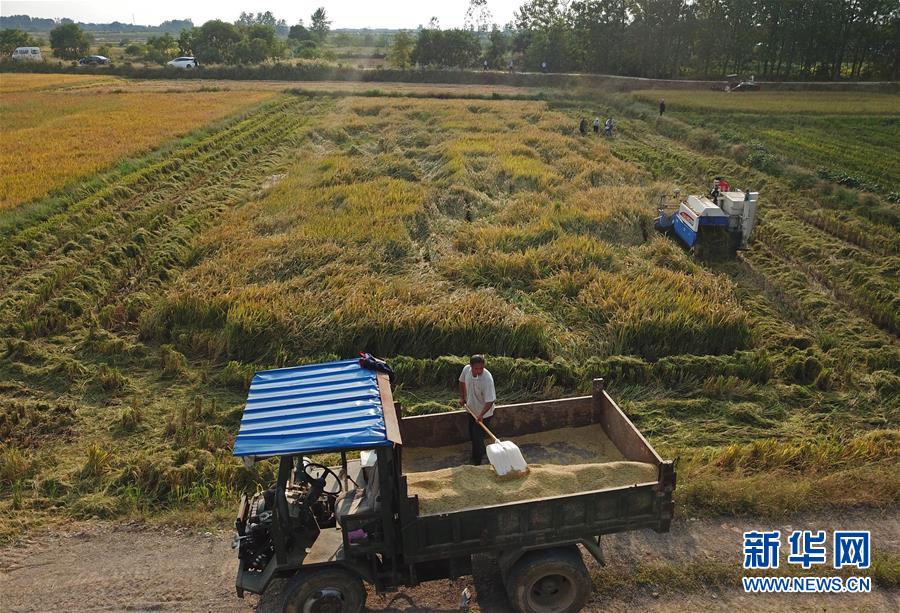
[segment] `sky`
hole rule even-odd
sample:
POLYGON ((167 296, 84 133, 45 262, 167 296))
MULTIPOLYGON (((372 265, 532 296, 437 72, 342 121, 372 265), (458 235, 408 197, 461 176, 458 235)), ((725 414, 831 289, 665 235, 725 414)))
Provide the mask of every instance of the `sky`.
MULTIPOLYGON (((290 26, 302 18, 308 24, 310 14, 319 6, 324 6, 332 22, 332 28, 413 28, 427 24, 432 17, 437 17, 441 27, 462 27, 470 0, 441 0, 437 3, 418 0, 314 0, 310 1, 286 0, 123 0, 113 1, 1 0, 0 8, 1 15, 26 14, 34 17, 53 18, 68 17, 76 21, 101 23, 115 21, 140 25, 156 25, 167 19, 192 19, 196 26, 210 19, 236 20, 242 11, 258 12, 271 10, 276 17, 285 19, 290 26)), ((525 0, 487 0, 487 5, 493 15, 493 21, 502 25, 512 20, 514 12, 525 0)))

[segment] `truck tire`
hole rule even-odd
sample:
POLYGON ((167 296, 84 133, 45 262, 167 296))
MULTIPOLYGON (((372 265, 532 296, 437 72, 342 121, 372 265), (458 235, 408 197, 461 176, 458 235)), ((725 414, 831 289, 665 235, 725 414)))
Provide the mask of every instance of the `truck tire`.
POLYGON ((591 580, 577 546, 569 546, 528 552, 513 565, 508 574, 506 582, 507 594, 514 609, 520 613, 574 613, 581 610, 590 598, 591 590, 591 580))
POLYGON ((286 586, 282 602, 282 613, 358 613, 363 610, 367 595, 366 591, 360 578, 347 571, 337 568, 324 569, 298 573, 286 586))

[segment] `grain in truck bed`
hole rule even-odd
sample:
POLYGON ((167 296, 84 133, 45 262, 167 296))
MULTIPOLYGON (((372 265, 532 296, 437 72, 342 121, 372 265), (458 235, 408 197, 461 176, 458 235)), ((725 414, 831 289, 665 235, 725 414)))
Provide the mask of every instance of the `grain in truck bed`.
MULTIPOLYGON (((599 423, 585 426, 560 428, 512 437, 495 432, 502 439, 510 439, 519 447, 529 464, 577 464, 622 461, 626 459, 609 438, 599 423)), ((423 472, 463 465, 469 461, 471 454, 471 446, 468 442, 438 447, 405 447, 403 459, 404 474, 423 472)))
POLYGON ((514 441, 520 448, 529 465, 529 474, 524 477, 498 477, 489 465, 473 466, 467 464, 470 453, 470 443, 464 443, 440 447, 411 447, 404 452, 404 473, 407 477, 410 495, 418 495, 421 513, 428 514, 449 512, 480 505, 492 505, 653 482, 657 477, 657 467, 652 464, 627 460, 609 438, 600 423, 582 427, 569 427, 517 436, 514 441))

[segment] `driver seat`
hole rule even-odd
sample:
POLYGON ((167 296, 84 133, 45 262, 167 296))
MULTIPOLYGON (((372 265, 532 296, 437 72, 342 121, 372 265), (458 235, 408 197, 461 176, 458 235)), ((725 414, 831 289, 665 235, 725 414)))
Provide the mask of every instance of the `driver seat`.
POLYGON ((377 509, 379 489, 377 467, 377 465, 366 480, 364 487, 357 487, 344 492, 337 497, 335 503, 335 515, 339 523, 345 515, 353 515, 372 512, 377 509))

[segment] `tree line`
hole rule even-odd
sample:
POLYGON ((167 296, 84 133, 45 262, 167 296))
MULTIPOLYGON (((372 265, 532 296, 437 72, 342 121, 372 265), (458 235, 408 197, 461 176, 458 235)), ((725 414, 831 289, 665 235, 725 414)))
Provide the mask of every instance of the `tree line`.
MULTIPOLYGON (((516 69, 598 73, 657 78, 719 78, 732 74, 779 80, 900 79, 900 3, 895 0, 573 0, 529 0, 517 10, 514 21, 503 28, 479 26, 456 30, 441 30, 432 26, 414 34, 398 34, 388 58, 396 68, 412 64, 435 66, 472 67, 486 62, 490 68, 506 68, 510 61, 516 69)), ((471 0, 470 7, 484 7, 484 0, 471 0)))
MULTIPOLYGON (((718 78, 729 74, 752 75, 770 79, 900 79, 900 3, 895 0, 573 0, 529 0, 516 11, 514 22, 501 29, 496 24, 489 32, 482 22, 460 30, 440 30, 432 26, 412 35, 398 34, 388 58, 396 68, 415 63, 422 65, 468 67, 486 63, 493 68, 505 68, 510 61, 517 69, 583 72, 657 78, 718 78)), ((470 11, 485 4, 485 0, 470 0, 470 11)))
POLYGON ((133 44, 125 47, 125 57, 143 60, 150 63, 163 63, 176 54, 194 56, 200 64, 255 64, 274 59, 290 57, 316 58, 322 56, 322 45, 330 28, 330 22, 324 8, 319 7, 311 16, 308 29, 302 22, 289 27, 283 19, 277 19, 271 11, 253 13, 244 11, 234 23, 218 20, 210 20, 200 26, 182 30, 176 38, 168 34, 157 37, 149 37, 143 47, 133 44))
MULTIPOLYGON (((255 64, 277 58, 296 57, 313 58, 325 55, 322 47, 330 29, 330 21, 324 8, 319 7, 311 16, 309 28, 301 22, 289 27, 283 19, 278 19, 269 11, 254 13, 244 11, 234 23, 218 20, 211 20, 196 28, 190 22, 174 36, 169 31, 157 36, 149 36, 144 43, 123 39, 120 44, 127 59, 159 64, 164 64, 178 55, 193 55, 200 64, 255 64)), ((71 20, 61 20, 49 32, 49 43, 54 56, 66 60, 75 60, 89 53, 93 40, 92 34, 71 20)), ((0 53, 7 56, 18 46, 39 46, 44 43, 21 29, 7 28, 0 31, 0 53)), ((109 56, 109 45, 101 45, 96 51, 101 55, 109 56)))
POLYGON ((765 78, 782 79, 898 78, 900 74, 900 3, 893 0, 576 0, 569 3, 558 0, 529 0, 516 12, 514 46, 531 68, 544 60, 554 69, 662 78, 691 76, 704 77, 751 73, 765 78))
POLYGON ((192 20, 188 19, 180 20, 176 19, 163 21, 159 26, 138 25, 115 21, 107 23, 91 23, 77 22, 68 18, 57 19, 32 17, 28 15, 17 14, 19 15, 0 16, 0 29, 15 29, 30 32, 48 32, 57 26, 75 23, 83 30, 88 31, 117 32, 124 33, 167 32, 175 34, 186 28, 194 27, 192 20))

